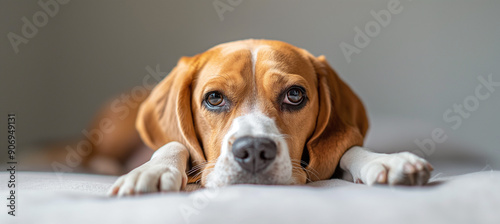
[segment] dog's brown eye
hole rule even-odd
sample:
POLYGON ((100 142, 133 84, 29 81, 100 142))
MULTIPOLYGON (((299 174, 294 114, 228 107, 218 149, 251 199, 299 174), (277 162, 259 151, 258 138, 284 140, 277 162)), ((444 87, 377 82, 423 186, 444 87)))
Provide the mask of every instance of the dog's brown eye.
POLYGON ((218 92, 212 92, 207 95, 206 102, 212 106, 222 106, 226 103, 224 103, 224 99, 223 95, 218 92))
POLYGON ((301 103, 302 102, 304 98, 304 94, 302 90, 298 88, 291 88, 287 93, 284 100, 285 103, 293 105, 297 105, 301 103))

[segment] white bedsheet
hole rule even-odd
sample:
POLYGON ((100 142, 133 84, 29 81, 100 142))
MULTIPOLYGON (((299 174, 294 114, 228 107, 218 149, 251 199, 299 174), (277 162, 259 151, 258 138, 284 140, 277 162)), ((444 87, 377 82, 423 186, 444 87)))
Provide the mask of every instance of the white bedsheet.
MULTIPOLYGON (((127 198, 107 198, 104 194, 116 178, 112 176, 77 174, 64 174, 60 180, 54 173, 42 172, 21 172, 17 174, 18 188, 16 217, 8 216, 5 206, 0 217, 0 223, 145 223, 149 224, 160 223, 374 223, 500 223, 500 171, 485 171, 463 175, 433 179, 430 187, 396 187, 380 186, 370 187, 341 180, 331 180, 318 182, 302 186, 274 186, 236 185, 217 190, 209 190, 205 189, 189 193, 154 194, 127 198)), ((0 195, 2 199, 7 196, 7 188, 2 184, 0 195)), ((6 172, 0 172, 0 182, 5 183, 8 177, 6 172)), ((5 199, 2 204, 8 203, 5 199)))

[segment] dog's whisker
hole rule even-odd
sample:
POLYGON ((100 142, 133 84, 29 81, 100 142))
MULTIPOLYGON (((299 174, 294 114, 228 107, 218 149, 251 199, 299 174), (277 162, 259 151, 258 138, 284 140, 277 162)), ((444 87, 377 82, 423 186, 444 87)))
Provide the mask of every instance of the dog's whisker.
POLYGON ((284 139, 292 138, 291 137, 291 136, 287 134, 278 134, 274 136, 279 137, 280 137, 284 139))
POLYGON ((186 172, 188 176, 189 175, 190 175, 197 171, 199 171, 199 170, 212 165, 215 165, 216 160, 212 160, 210 161, 206 161, 196 165, 197 166, 193 166, 190 170, 186 172))
MULTIPOLYGON (((210 172, 215 168, 210 168, 202 170, 192 177, 195 178, 196 178, 204 173, 211 171, 210 172)), ((195 182, 198 183, 201 179, 197 181, 195 182)))
POLYGON ((206 172, 211 171, 214 169, 213 167, 211 168, 206 168, 201 170, 192 177, 195 178, 201 175, 206 172))
MULTIPOLYGON (((292 171, 297 170, 295 171, 300 171, 305 170, 301 167, 292 167, 292 171)), ((310 175, 306 175, 306 179, 308 182, 312 182, 312 181, 308 176, 310 175)))
MULTIPOLYGON (((293 164, 293 162, 297 163, 301 163, 299 164, 304 165, 304 168, 307 167, 308 163, 302 160, 292 159, 291 160, 293 164)), ((320 173, 318 172, 313 169, 311 170, 312 169, 307 169, 310 171, 316 174, 317 175, 320 173)))
POLYGON ((298 160, 292 159, 291 164, 292 162, 292 167, 301 170, 305 171, 307 176, 306 178, 310 181, 312 180, 308 177, 311 177, 312 174, 315 177, 313 178, 319 179, 319 173, 313 169, 309 169, 305 167, 301 166, 303 165, 307 165, 307 163, 305 161, 301 160, 300 161, 298 160))
POLYGON ((200 167, 196 169, 192 169, 186 173, 188 176, 189 176, 196 172, 206 170, 206 167, 208 167, 212 165, 216 165, 214 164, 206 164, 206 166, 200 167))

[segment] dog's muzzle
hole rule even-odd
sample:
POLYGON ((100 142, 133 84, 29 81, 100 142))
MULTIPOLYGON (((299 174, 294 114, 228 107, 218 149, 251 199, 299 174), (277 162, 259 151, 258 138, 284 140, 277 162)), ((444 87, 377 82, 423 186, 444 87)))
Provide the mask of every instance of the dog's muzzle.
POLYGON ((235 159, 242 168, 247 171, 253 174, 259 173, 264 170, 275 160, 277 153, 277 147, 276 143, 272 140, 268 138, 262 137, 253 137, 247 136, 236 139, 232 146, 232 151, 235 159))

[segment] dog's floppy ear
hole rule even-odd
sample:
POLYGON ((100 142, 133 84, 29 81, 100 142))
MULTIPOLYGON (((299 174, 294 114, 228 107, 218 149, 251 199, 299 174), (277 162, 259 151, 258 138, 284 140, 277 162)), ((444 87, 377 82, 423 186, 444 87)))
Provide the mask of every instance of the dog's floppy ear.
POLYGON ((199 62, 196 57, 182 57, 175 68, 171 71, 169 75, 160 82, 152 91, 149 96, 141 105, 136 122, 136 127, 143 141, 151 148, 155 150, 168 143, 174 141, 180 142, 188 148, 190 156, 191 164, 195 165, 205 161, 204 154, 196 136, 193 121, 191 107, 191 86, 194 76, 197 72, 197 65, 199 62))
POLYGON ((328 179, 332 176, 342 156, 346 150, 353 146, 362 146, 364 136, 368 128, 368 119, 363 105, 360 100, 346 84, 341 80, 333 69, 329 65, 323 56, 316 58, 312 57, 311 60, 315 68, 318 80, 318 87, 319 107, 316 128, 306 145, 309 156, 309 162, 306 168, 310 170, 315 174, 309 177, 312 181, 328 179))

